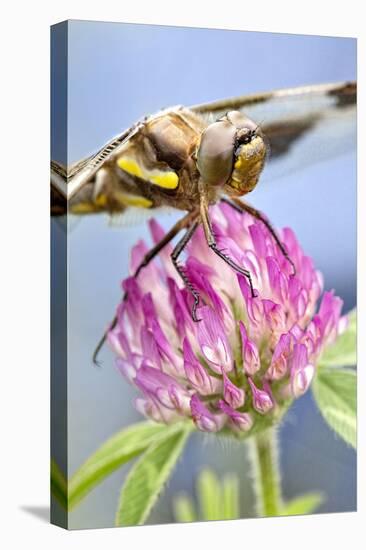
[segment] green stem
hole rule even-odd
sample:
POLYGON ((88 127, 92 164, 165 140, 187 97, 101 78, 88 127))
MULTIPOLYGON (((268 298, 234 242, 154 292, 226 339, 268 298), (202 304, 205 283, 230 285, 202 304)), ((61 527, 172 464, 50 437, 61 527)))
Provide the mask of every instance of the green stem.
POLYGON ((254 487, 256 495, 258 516, 277 516, 281 513, 282 504, 279 466, 278 462, 277 437, 274 430, 270 429, 254 437, 253 446, 251 456, 253 472, 254 487))

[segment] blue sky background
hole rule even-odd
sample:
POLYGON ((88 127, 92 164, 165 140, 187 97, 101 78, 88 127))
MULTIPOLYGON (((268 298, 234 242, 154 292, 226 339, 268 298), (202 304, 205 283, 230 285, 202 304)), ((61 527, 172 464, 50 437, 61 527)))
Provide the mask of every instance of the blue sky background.
MULTIPOLYGON (((242 94, 284 87, 356 78, 356 41, 352 39, 108 23, 72 21, 69 25, 68 136, 68 159, 73 161, 93 153, 112 137, 144 115, 174 104, 188 105, 242 94)), ((71 230, 69 240, 69 464, 70 473, 102 442, 118 429, 139 418, 132 405, 133 391, 114 370, 112 356, 107 349, 103 353, 104 368, 100 370, 92 368, 90 358, 94 347, 114 311, 119 295, 119 282, 126 273, 128 250, 139 237, 148 235, 144 225, 127 228, 111 228, 106 217, 91 217, 84 219, 71 230)), ((251 202, 264 211, 277 226, 292 226, 303 247, 324 274, 326 288, 333 288, 345 300, 345 310, 354 307, 356 298, 356 153, 349 153, 337 159, 322 163, 276 182, 261 185, 250 195, 251 202)), ((297 403, 281 430, 281 461, 284 473, 284 491, 287 498, 309 490, 322 490, 328 497, 321 511, 355 510, 355 454, 336 439, 323 423, 308 394, 297 403)), ((195 436, 189 444, 169 486, 150 519, 151 523, 171 521, 171 496, 181 489, 192 490, 194 479, 204 464, 211 464, 218 472, 231 471, 244 472, 247 467, 244 448, 202 442, 202 438, 195 436)), ((120 486, 127 469, 122 469, 94 491, 70 516, 71 527, 112 526, 120 486)), ((248 516, 253 513, 248 480, 244 477, 242 484, 242 497, 248 516)), ((59 160, 61 153, 55 138, 51 156, 59 160)), ((174 215, 162 220, 166 227, 174 222, 174 215)))

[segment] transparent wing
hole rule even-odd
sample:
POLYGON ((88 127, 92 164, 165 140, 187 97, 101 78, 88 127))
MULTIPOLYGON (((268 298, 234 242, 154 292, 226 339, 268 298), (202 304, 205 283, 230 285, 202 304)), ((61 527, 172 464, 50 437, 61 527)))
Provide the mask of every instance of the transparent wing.
POLYGON ((240 110, 260 125, 268 140, 270 149, 268 164, 262 177, 271 180, 300 169, 305 166, 343 154, 355 148, 356 144, 356 83, 348 83, 326 84, 288 89, 242 97, 195 106, 191 109, 207 118, 208 122, 215 120, 230 110, 240 110))
POLYGON ((158 219, 162 216, 170 215, 175 213, 178 211, 172 208, 166 207, 161 207, 149 209, 146 209, 134 207, 128 207, 124 212, 117 214, 110 215, 108 221, 110 226, 114 227, 118 227, 135 226, 147 221, 153 217, 158 219))

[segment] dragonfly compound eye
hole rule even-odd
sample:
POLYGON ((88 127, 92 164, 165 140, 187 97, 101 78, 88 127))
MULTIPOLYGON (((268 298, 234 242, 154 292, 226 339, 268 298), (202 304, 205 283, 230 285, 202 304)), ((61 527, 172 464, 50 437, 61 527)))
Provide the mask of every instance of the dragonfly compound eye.
POLYGON ((227 120, 220 120, 209 125, 203 133, 197 153, 197 166, 203 181, 209 185, 224 185, 230 177, 233 169, 235 138, 237 130, 233 124, 227 120))
POLYGON ((239 111, 229 111, 218 121, 207 128, 202 137, 199 153, 199 162, 198 167, 202 177, 208 182, 218 185, 224 183, 226 193, 232 196, 241 196, 251 191, 256 185, 264 165, 267 152, 267 148, 261 131, 257 124, 239 111), (222 179, 215 179, 215 173, 222 179))
POLYGON ((232 123, 238 130, 243 130, 243 129, 254 132, 259 131, 259 128, 257 124, 240 111, 230 111, 225 115, 225 119, 232 123))

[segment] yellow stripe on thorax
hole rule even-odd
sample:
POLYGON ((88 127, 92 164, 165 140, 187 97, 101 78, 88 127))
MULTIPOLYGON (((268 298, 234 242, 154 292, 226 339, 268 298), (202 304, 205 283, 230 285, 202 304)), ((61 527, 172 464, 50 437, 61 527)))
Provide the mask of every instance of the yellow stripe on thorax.
POLYGON ((173 171, 162 171, 156 170, 152 171, 144 170, 139 165, 134 159, 123 157, 119 157, 117 161, 117 165, 123 170, 132 175, 134 175, 147 180, 156 185, 163 188, 172 190, 177 188, 179 181, 178 175, 173 171))
POLYGON ((117 165, 123 170, 132 175, 138 176, 139 177, 143 177, 142 171, 137 162, 132 159, 121 157, 117 159, 117 165))
POLYGON ((161 172, 158 174, 149 177, 149 180, 160 187, 162 187, 166 189, 175 189, 177 188, 179 179, 176 173, 172 171, 168 172, 161 172))
POLYGON ((144 197, 120 192, 116 192, 115 194, 115 198, 123 205, 127 206, 131 206, 143 208, 148 208, 150 207, 154 204, 151 200, 144 197))
POLYGON ((98 210, 93 203, 89 203, 83 202, 85 203, 79 203, 72 205, 70 205, 69 209, 71 213, 76 214, 88 214, 98 212, 98 210))
POLYGON ((96 197, 94 201, 97 206, 104 207, 107 203, 107 199, 106 195, 102 193, 96 197))

